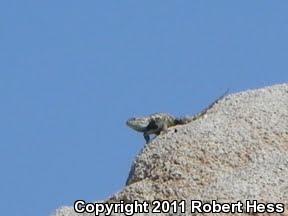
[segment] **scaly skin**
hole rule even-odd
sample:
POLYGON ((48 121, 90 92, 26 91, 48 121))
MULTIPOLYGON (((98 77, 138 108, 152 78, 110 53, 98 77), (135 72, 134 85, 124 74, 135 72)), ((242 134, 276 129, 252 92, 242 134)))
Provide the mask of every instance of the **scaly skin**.
POLYGON ((159 135, 161 131, 165 132, 168 128, 176 125, 176 118, 171 115, 164 113, 156 113, 151 115, 142 117, 132 118, 128 119, 126 123, 129 127, 139 132, 142 132, 146 141, 146 143, 148 143, 150 139, 150 134, 154 134, 159 135))
POLYGON ((126 123, 129 127, 135 130, 135 131, 142 132, 147 144, 150 140, 150 135, 153 134, 158 135, 162 132, 166 132, 168 128, 178 125, 185 124, 196 120, 205 115, 209 109, 210 109, 217 103, 225 97, 228 92, 228 90, 218 98, 206 108, 197 114, 193 116, 189 117, 185 117, 177 118, 169 114, 165 113, 155 113, 147 116, 132 118, 128 119, 126 123))

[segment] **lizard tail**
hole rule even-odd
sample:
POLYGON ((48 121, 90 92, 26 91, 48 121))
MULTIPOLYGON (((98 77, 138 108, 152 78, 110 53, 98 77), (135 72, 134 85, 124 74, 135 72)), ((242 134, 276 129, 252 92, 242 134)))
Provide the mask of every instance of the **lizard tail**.
POLYGON ((208 110, 209 110, 217 103, 221 100, 228 94, 229 90, 228 88, 222 95, 215 100, 207 107, 199 113, 195 115, 192 117, 192 121, 193 121, 201 117, 206 114, 208 110))
POLYGON ((175 120, 176 122, 177 120, 178 124, 186 124, 190 122, 194 121, 205 115, 207 112, 209 110, 217 103, 221 100, 228 94, 229 90, 228 88, 222 95, 215 100, 208 106, 200 112, 194 115, 189 117, 185 117, 179 118, 175 120))

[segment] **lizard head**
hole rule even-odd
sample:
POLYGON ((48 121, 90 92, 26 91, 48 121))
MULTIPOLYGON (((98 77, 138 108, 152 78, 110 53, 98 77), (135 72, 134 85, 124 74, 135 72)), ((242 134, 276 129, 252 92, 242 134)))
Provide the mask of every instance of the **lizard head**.
POLYGON ((144 117, 139 117, 137 118, 132 118, 128 119, 126 123, 128 127, 129 127, 139 132, 145 132, 146 128, 147 127, 149 123, 149 119, 144 117))

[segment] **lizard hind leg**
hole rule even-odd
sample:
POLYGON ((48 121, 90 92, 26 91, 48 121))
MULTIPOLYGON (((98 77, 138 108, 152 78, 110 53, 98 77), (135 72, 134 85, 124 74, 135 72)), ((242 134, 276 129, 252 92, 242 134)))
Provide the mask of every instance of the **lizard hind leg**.
POLYGON ((168 132, 168 127, 166 123, 163 123, 161 126, 161 131, 160 129, 159 134, 163 134, 168 132))

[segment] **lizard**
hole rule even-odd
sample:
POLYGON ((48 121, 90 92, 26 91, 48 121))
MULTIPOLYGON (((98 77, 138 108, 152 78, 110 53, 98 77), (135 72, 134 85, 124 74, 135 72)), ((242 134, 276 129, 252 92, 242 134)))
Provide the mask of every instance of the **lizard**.
POLYGON ((151 134, 155 134, 157 136, 161 134, 159 133, 163 133, 167 132, 168 128, 178 125, 181 125, 189 123, 198 119, 205 115, 212 107, 226 96, 229 90, 230 89, 227 89, 224 94, 223 94, 215 100, 208 106, 200 112, 192 116, 184 117, 174 117, 174 116, 167 113, 156 113, 146 116, 129 118, 126 123, 128 127, 129 127, 135 130, 135 131, 143 133, 144 138, 147 144, 148 142, 149 144, 151 134))

